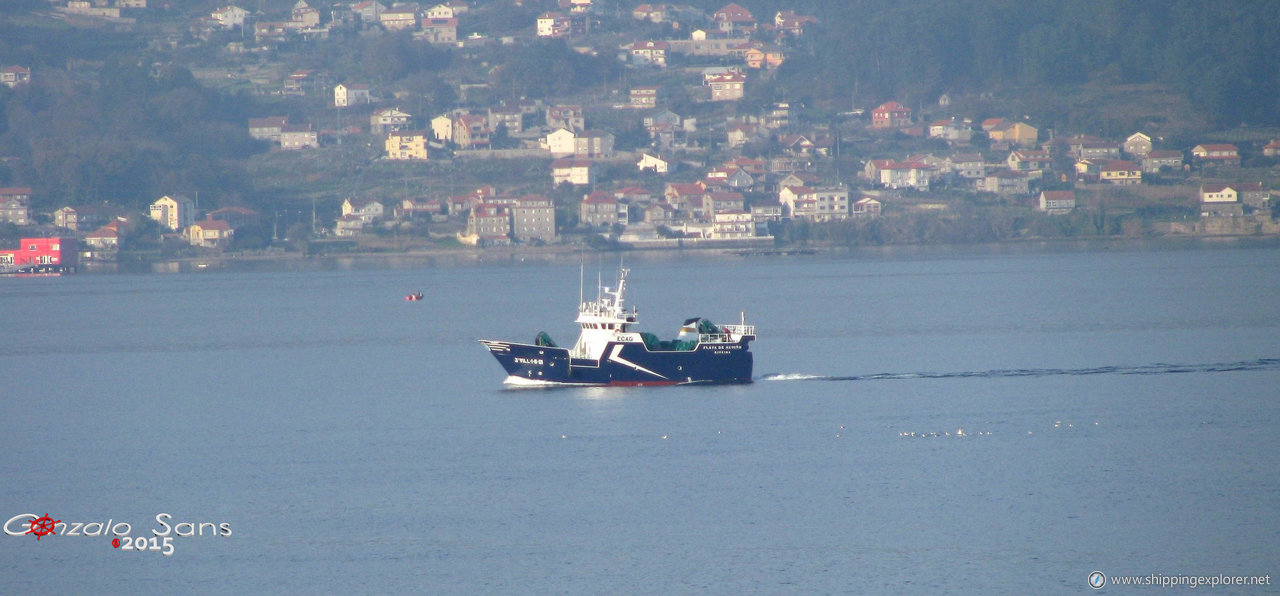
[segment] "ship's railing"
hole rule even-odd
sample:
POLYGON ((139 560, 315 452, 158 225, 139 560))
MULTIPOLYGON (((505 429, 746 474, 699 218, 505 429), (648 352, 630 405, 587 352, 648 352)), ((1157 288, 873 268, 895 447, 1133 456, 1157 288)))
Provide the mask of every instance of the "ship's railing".
POLYGON ((699 334, 699 341, 702 343, 736 343, 740 337, 746 335, 755 336, 754 325, 724 325, 720 327, 725 333, 699 334))

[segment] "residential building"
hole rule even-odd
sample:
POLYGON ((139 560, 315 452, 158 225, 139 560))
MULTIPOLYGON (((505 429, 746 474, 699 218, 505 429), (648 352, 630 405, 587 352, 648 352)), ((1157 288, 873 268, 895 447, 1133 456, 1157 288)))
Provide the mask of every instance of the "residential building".
POLYGON ((717 213, 744 211, 745 207, 745 198, 742 193, 734 192, 709 192, 703 195, 701 206, 693 210, 704 218, 708 218, 717 213))
POLYGON ((590 185, 593 181, 593 164, 590 160, 565 157, 553 161, 551 165, 551 173, 553 186, 558 186, 563 183, 568 183, 574 185, 590 185))
POLYGON ((282 93, 285 95, 304 96, 327 87, 328 77, 313 70, 307 69, 301 69, 290 74, 282 83, 282 93))
POLYGON ((1233 184, 1237 191, 1240 202, 1247 206, 1257 210, 1269 213, 1270 209, 1271 192, 1265 188, 1261 182, 1256 182, 1236 183, 1233 184))
POLYGON ((1241 162, 1237 146, 1231 144, 1202 144, 1194 147, 1191 152, 1194 161, 1200 165, 1239 166, 1241 162))
POLYGON ((318 148, 319 144, 318 133, 309 125, 287 125, 282 128, 280 136, 280 145, 282 150, 298 150, 308 148, 318 148))
POLYGON ((552 157, 564 157, 574 155, 576 134, 572 131, 565 128, 560 128, 548 134, 542 141, 541 146, 549 151, 552 157))
POLYGON ((346 107, 355 105, 372 103, 372 98, 369 85, 357 83, 341 83, 334 87, 334 105, 337 107, 346 107))
POLYGON ((856 218, 859 217, 878 217, 882 211, 882 203, 871 197, 863 197, 852 203, 851 208, 851 216, 856 218))
POLYGON ((581 158, 606 158, 613 157, 615 137, 612 133, 596 130, 588 130, 574 136, 574 156, 581 158))
POLYGON ((1002 195, 1025 195, 1030 193, 1030 178, 1026 173, 1004 169, 989 173, 985 176, 980 190, 1002 195))
POLYGON ((453 7, 447 3, 442 3, 429 8, 423 13, 426 18, 431 19, 451 19, 457 16, 453 7))
POLYGON ((956 176, 962 179, 969 180, 975 180, 982 179, 985 175, 985 162, 981 154, 956 154, 948 157, 945 163, 947 168, 956 176))
POLYGON ((161 197, 151 204, 149 211, 150 218, 172 231, 182 231, 194 221, 195 203, 190 199, 183 196, 166 196, 161 197))
POLYGON ((353 5, 352 10, 360 19, 361 23, 366 25, 379 24, 381 21, 380 17, 383 12, 387 10, 386 6, 376 0, 364 0, 353 5))
POLYGON ((626 204, 622 203, 615 197, 603 191, 597 191, 585 196, 580 206, 579 219, 581 225, 588 227, 609 227, 620 223, 626 224, 628 220, 626 204))
POLYGON ((786 57, 785 51, 781 48, 776 46, 766 46, 764 47, 753 47, 745 51, 744 56, 745 63, 749 68, 770 70, 778 68, 785 61, 786 57))
POLYGON ((418 23, 416 10, 389 9, 383 12, 379 17, 381 25, 388 31, 412 30, 417 28, 418 23))
POLYGON ((927 191, 932 180, 933 169, 926 164, 918 162, 898 162, 891 160, 870 160, 864 168, 864 176, 876 184, 885 188, 898 189, 909 188, 927 191))
POLYGON ((234 229, 258 223, 260 219, 260 214, 256 211, 245 207, 237 206, 228 206, 209 212, 205 218, 220 221, 225 221, 234 229))
POLYGON ((225 221, 208 219, 193 223, 186 228, 186 235, 190 244, 197 247, 223 249, 227 248, 230 244, 234 235, 234 229, 225 221))
POLYGON ((659 174, 665 174, 669 173, 670 165, 667 160, 657 156, 646 153, 642 153, 640 158, 637 162, 637 168, 641 171, 649 170, 659 174))
POLYGON ((466 232, 459 236, 459 240, 467 244, 489 246, 510 244, 511 236, 511 205, 482 203, 474 206, 468 214, 466 232))
POLYGON ((630 106, 634 108, 656 108, 658 101, 658 87, 654 86, 637 86, 630 89, 630 106))
POLYGON ((899 128, 911 125, 912 115, 912 110, 895 101, 889 101, 877 107, 872 110, 872 128, 881 129, 899 128))
POLYGON ((787 36, 798 37, 804 35, 804 26, 810 24, 819 22, 816 17, 805 15, 800 15, 791 10, 783 10, 776 13, 774 18, 773 29, 779 37, 787 36))
POLYGON ((291 19, 290 23, 294 29, 302 29, 319 26, 320 22, 320 13, 317 9, 310 7, 305 0, 298 0, 291 9, 291 19))
POLYGON ((60 228, 78 231, 92 230, 108 223, 116 217, 115 209, 105 205, 87 205, 78 207, 66 206, 54 211, 54 225, 60 228))
POLYGON ((581 131, 585 129, 585 121, 583 109, 581 105, 558 105, 547 107, 546 112, 545 124, 549 129, 562 128, 570 130, 572 132, 581 131))
POLYGON ((1238 202, 1239 198, 1239 192, 1233 185, 1220 183, 1202 184, 1199 191, 1200 203, 1213 203, 1238 202))
POLYGON ((1006 160, 1006 164, 1009 169, 1026 172, 1047 170, 1052 166, 1052 160, 1048 152, 1043 150, 1015 150, 1010 153, 1006 160))
POLYGON ((248 11, 237 6, 231 5, 217 9, 211 13, 211 18, 218 26, 228 29, 239 26, 243 26, 248 15, 248 11))
POLYGON ((373 199, 363 198, 346 198, 341 205, 341 212, 343 216, 354 216, 358 218, 365 224, 373 223, 384 218, 385 214, 385 209, 383 204, 379 201, 373 199))
POLYGON ((32 189, 28 187, 7 187, 0 189, 0 223, 10 223, 21 226, 30 225, 30 197, 32 189))
POLYGON ((1235 217, 1242 216, 1244 205, 1240 198, 1240 192, 1236 185, 1232 184, 1213 183, 1202 185, 1199 192, 1200 200, 1200 217, 1235 217))
POLYGON ((401 131, 388 133, 384 142, 387 159, 396 160, 426 161, 429 155, 428 144, 428 133, 421 131, 401 131))
POLYGON ((744 94, 746 77, 740 74, 727 74, 710 78, 706 82, 706 86, 710 88, 711 96, 711 101, 736 101, 742 98, 744 94))
POLYGON ((737 166, 732 164, 709 170, 704 179, 707 187, 728 188, 740 190, 748 190, 755 184, 755 180, 748 172, 737 166))
POLYGON ((549 197, 534 194, 517 197, 511 209, 512 222, 511 227, 512 239, 519 242, 552 242, 556 240, 555 215, 554 203, 549 197))
POLYGON ((538 16, 536 20, 536 34, 540 37, 548 37, 555 38, 568 36, 574 32, 573 23, 569 16, 559 12, 547 12, 538 16))
POLYGON ((929 138, 935 138, 943 140, 951 144, 967 145, 970 141, 973 133, 972 126, 969 121, 953 117, 951 118, 937 121, 930 124, 928 132, 929 138))
POLYGON ((1262 152, 1263 156, 1273 158, 1280 157, 1280 139, 1274 139, 1262 148, 1262 152))
POLYGON ((1076 199, 1074 191, 1066 190, 1058 191, 1042 191, 1039 196, 1037 210, 1051 215, 1064 214, 1071 212, 1076 207, 1076 199))
POLYGON ((1141 159, 1147 156, 1153 149, 1153 144, 1151 138, 1147 135, 1141 132, 1135 132, 1126 139, 1123 145, 1124 153, 1131 158, 1141 159))
POLYGON ((1165 169, 1179 171, 1183 169, 1183 155, 1181 151, 1171 150, 1151 150, 1142 160, 1142 171, 1145 173, 1158 173, 1165 169))
POLYGON ((727 128, 727 140, 729 148, 738 148, 743 146, 750 142, 764 138, 761 127, 755 124, 749 123, 733 124, 727 128))
POLYGON ((507 134, 519 134, 523 132, 524 128, 524 113, 519 107, 497 106, 493 106, 488 109, 488 126, 490 131, 497 132, 501 128, 505 128, 507 134))
POLYGON ((663 202, 672 206, 675 210, 686 213, 691 213, 694 209, 702 208, 703 198, 707 191, 706 186, 699 182, 695 183, 667 183, 664 187, 663 202))
POLYGON ((723 34, 748 33, 755 31, 757 27, 757 23, 750 11, 735 3, 729 3, 712 14, 712 22, 715 28, 723 34))
POLYGON ((439 141, 447 143, 452 141, 453 137, 454 121, 456 114, 444 114, 433 118, 430 122, 430 126, 433 137, 439 141))
POLYGON ((360 235, 363 231, 367 224, 360 216, 352 214, 339 216, 335 222, 334 235, 341 238, 352 237, 360 235))
POLYGON ((370 133, 377 134, 399 131, 409 126, 412 119, 411 115, 402 111, 398 108, 389 108, 375 111, 370 117, 370 133))
POLYGON ((118 221, 114 221, 89 233, 84 236, 84 242, 87 248, 99 251, 114 251, 120 249, 121 228, 122 222, 118 221))
POLYGON ((1140 184, 1142 181, 1142 173, 1141 168, 1131 161, 1125 160, 1113 160, 1107 162, 1100 167, 1099 172, 1099 181, 1120 185, 1125 185, 1140 184))
POLYGON ((670 50, 670 44, 665 41, 638 41, 623 46, 629 53, 631 64, 663 67, 667 66, 668 54, 670 50))
POLYGON ((251 138, 279 143, 282 130, 288 125, 288 116, 271 116, 262 118, 250 118, 248 121, 249 134, 251 138))
POLYGON ((453 128, 451 141, 458 147, 464 149, 472 149, 491 146, 491 130, 489 129, 487 115, 459 114, 452 119, 453 128))
POLYGON ((1103 161, 1120 159, 1121 146, 1113 142, 1091 135, 1076 135, 1062 141, 1069 155, 1077 160, 1088 160, 1103 161))
POLYGON ((541 142, 541 146, 550 152, 553 157, 565 157, 570 155, 581 158, 609 157, 613 155, 614 136, 610 133, 599 131, 586 131, 575 133, 567 129, 561 128, 547 135, 541 142))
POLYGON ((712 228, 708 237, 714 239, 726 240, 751 238, 756 236, 756 225, 753 213, 743 210, 715 212, 711 217, 712 228))
POLYGON ((788 186, 779 190, 779 203, 786 207, 786 211, 792 218, 813 221, 833 221, 847 218, 851 214, 848 191, 839 187, 788 186))
POLYGON ((25 67, 16 65, 11 65, 0 68, 0 84, 12 88, 29 83, 31 75, 29 69, 25 67))
POLYGON ((1034 147, 1038 138, 1038 129, 1022 122, 1013 122, 1000 120, 987 130, 988 135, 993 144, 1011 147, 1034 147))
POLYGON ((441 19, 436 17, 421 20, 420 31, 414 33, 414 39, 434 44, 455 44, 457 40, 458 18, 441 19))

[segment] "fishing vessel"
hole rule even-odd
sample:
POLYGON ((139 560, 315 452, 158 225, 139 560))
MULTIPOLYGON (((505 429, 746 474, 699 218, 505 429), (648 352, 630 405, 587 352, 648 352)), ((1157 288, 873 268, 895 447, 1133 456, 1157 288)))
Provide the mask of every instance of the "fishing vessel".
POLYGON ((745 314, 740 315, 740 324, 718 325, 700 317, 686 319, 675 339, 663 341, 651 333, 632 331, 639 319, 635 307, 628 310, 624 305, 628 268, 619 271, 616 289, 598 284, 596 300, 580 302, 576 322, 580 327, 580 335, 572 348, 560 347, 544 332, 539 332, 532 344, 494 340, 480 340, 507 372, 506 384, 536 386, 577 385, 618 385, 635 386, 701 383, 751 383, 753 362, 749 343, 756 339, 754 326, 746 324, 745 314))

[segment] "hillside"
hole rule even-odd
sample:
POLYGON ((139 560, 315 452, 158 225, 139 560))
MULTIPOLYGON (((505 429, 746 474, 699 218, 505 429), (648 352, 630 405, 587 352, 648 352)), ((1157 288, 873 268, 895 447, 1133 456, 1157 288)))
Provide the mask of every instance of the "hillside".
MULTIPOLYGON (((104 204, 139 213, 159 195, 181 194, 198 198, 202 207, 244 205, 270 215, 276 224, 308 220, 313 206, 326 227, 346 196, 437 199, 496 183, 511 192, 547 193, 557 201, 557 222, 575 225, 583 188, 554 187, 547 175, 550 158, 528 158, 537 152, 542 115, 524 115, 529 133, 493 132, 491 147, 526 155, 518 159, 480 158, 455 145, 434 149, 429 163, 395 163, 383 159, 383 136, 370 128, 372 113, 392 107, 410 113, 412 128, 428 129, 439 114, 491 112, 514 105, 583 106, 588 127, 613 134, 618 156, 600 164, 601 182, 661 190, 665 179, 636 173, 625 160, 660 150, 677 159, 682 169, 668 179, 694 182, 718 164, 741 157, 774 158, 787 151, 780 143, 785 132, 836 142, 835 154, 810 158, 808 166, 824 182, 854 188, 875 188, 858 175, 867 161, 948 148, 916 133, 866 135, 866 110, 892 100, 912 109, 916 127, 952 115, 978 121, 1007 118, 1035 124, 1042 139, 1086 135, 1116 140, 1143 130, 1163 147, 1187 151, 1199 142, 1236 142, 1244 145, 1247 179, 1270 180, 1272 163, 1258 149, 1280 133, 1280 11, 1262 0, 1216 3, 1101 0, 1084 5, 1046 1, 872 2, 742 1, 767 26, 744 33, 755 47, 778 48, 786 60, 775 70, 752 71, 743 97, 733 101, 707 101, 703 70, 741 65, 741 52, 713 56, 675 54, 660 67, 636 63, 621 49, 634 41, 688 39, 690 29, 715 27, 712 13, 725 5, 702 0, 690 4, 703 12, 650 23, 630 15, 634 5, 613 0, 597 0, 571 30, 548 39, 534 36, 534 21, 561 8, 549 0, 475 0, 456 20, 457 42, 424 42, 422 29, 396 31, 361 21, 343 5, 317 15, 316 33, 298 33, 279 24, 301 17, 295 0, 261 0, 245 11, 249 24, 227 27, 210 19, 226 2, 156 3, 116 18, 79 17, 45 1, 16 1, 0 6, 0 66, 22 65, 33 73, 30 84, 0 88, 0 186, 32 188, 31 209, 42 215, 64 205, 104 204), (616 109, 638 85, 658 89, 662 107, 698 124, 674 148, 641 123, 642 111, 616 109), (253 118, 280 117, 316 133, 317 149, 302 152, 280 150, 279 142, 250 139, 246 124, 253 118), (732 148, 724 135, 738 123, 761 121, 778 104, 789 104, 791 122, 772 135, 732 148), (357 81, 376 90, 376 101, 348 108, 334 108, 332 85, 357 81), (800 34, 773 33, 767 25, 781 11, 815 17, 800 34), (288 89, 288 78, 310 72, 310 89, 288 89)), ((980 209, 1011 201, 949 193, 953 212, 986 230, 990 213, 980 209)), ((746 204, 777 200, 763 185, 746 193, 746 204)), ((1018 219, 1011 234, 1047 228, 1018 219)), ((1187 205, 1167 198, 1123 207, 1187 205)), ((984 232, 922 235, 982 239, 984 232)), ((877 231, 885 242, 911 236, 877 231)), ((1005 159, 998 149, 986 154, 994 165, 1005 159)))

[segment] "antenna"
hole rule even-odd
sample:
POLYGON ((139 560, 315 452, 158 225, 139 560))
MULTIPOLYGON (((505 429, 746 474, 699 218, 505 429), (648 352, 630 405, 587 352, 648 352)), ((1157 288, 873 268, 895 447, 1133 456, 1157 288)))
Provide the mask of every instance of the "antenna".
POLYGON ((580 262, 580 277, 579 300, 579 304, 583 304, 584 284, 583 278, 584 274, 584 264, 580 262))

